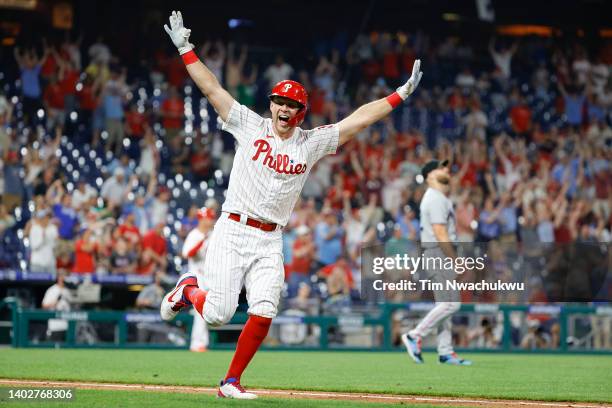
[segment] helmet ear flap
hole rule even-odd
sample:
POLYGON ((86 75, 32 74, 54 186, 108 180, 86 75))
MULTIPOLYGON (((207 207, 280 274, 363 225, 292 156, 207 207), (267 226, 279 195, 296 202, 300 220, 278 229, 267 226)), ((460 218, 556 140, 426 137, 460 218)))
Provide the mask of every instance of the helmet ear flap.
POLYGON ((289 120, 288 124, 293 127, 294 126, 300 126, 303 122, 304 121, 307 110, 307 106, 304 106, 293 118, 289 120))

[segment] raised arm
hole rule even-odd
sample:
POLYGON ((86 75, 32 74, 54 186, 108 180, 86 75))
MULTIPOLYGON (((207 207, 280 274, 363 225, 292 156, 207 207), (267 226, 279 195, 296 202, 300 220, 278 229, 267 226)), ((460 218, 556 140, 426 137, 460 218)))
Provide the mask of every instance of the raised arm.
POLYGON ((153 197, 155 193, 158 183, 156 171, 154 171, 150 176, 145 196, 147 199, 153 197))
POLYGON ((222 41, 218 40, 215 44, 219 54, 219 59, 225 61, 226 54, 226 50, 225 46, 222 41))
POLYGON ((48 203, 56 204, 61 203, 61 200, 64 194, 64 188, 61 180, 59 179, 52 183, 52 184, 48 189, 45 197, 48 203))
POLYGON ((214 75, 199 59, 193 50, 194 46, 189 42, 189 38, 191 31, 183 26, 183 21, 181 13, 173 11, 170 17, 170 27, 164 24, 164 29, 168 34, 182 57, 190 76, 198 87, 210 102, 223 121, 227 121, 230 110, 234 102, 233 98, 220 84, 218 80, 214 75))
POLYGON ((492 37, 489 42, 488 49, 491 55, 494 56, 496 55, 495 46, 495 39, 496 38, 492 37))
POLYGON ((415 90, 419 83, 423 74, 420 70, 420 60, 416 60, 413 66, 412 76, 405 84, 398 88, 396 92, 384 98, 363 105, 350 115, 338 123, 339 129, 339 146, 351 140, 357 134, 367 127, 388 115, 392 110, 403 102, 415 90))
POLYGON ((258 73, 258 69, 259 69, 257 64, 253 64, 252 66, 250 78, 249 76, 248 80, 248 84, 253 84, 256 82, 258 73))
POLYGON ((238 60, 238 65, 240 70, 242 71, 247 59, 248 50, 248 46, 246 45, 242 45, 240 53, 238 60))
POLYGON ((19 47, 17 46, 15 46, 13 51, 15 59, 20 69, 24 69, 25 67, 25 62, 24 57, 21 52, 19 47))
POLYGON ((42 65, 44 64, 51 53, 51 47, 46 44, 46 39, 43 43, 43 54, 41 58, 38 58, 38 57, 35 51, 33 51, 33 54, 36 55, 37 62, 35 63, 38 65, 42 65))
POLYGON ((51 52, 51 54, 54 58, 57 63, 58 67, 58 75, 57 77, 58 81, 62 81, 65 77, 67 69, 67 63, 60 55, 54 47, 51 52))
POLYGON ((502 135, 501 135, 494 140, 493 144, 495 153, 502 163, 508 161, 508 157, 504 151, 503 147, 503 143, 505 139, 506 138, 502 135))

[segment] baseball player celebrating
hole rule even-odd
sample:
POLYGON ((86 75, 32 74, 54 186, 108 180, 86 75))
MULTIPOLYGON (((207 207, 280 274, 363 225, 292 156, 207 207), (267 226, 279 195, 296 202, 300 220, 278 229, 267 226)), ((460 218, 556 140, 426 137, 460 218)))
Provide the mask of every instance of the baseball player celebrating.
POLYGON ((308 106, 308 96, 303 86, 295 81, 285 80, 276 84, 269 95, 271 118, 265 119, 235 101, 206 66, 199 60, 189 42, 190 30, 184 27, 181 12, 172 12, 169 26, 163 26, 182 57, 189 75, 217 112, 223 123, 223 129, 235 137, 237 145, 227 193, 220 217, 209 240, 203 269, 206 288, 198 287, 196 278, 191 272, 181 276, 175 288, 163 299, 160 312, 163 319, 170 320, 183 308, 192 304, 210 326, 220 326, 230 321, 238 305, 239 294, 242 287, 246 288, 249 317, 238 340, 236 350, 226 375, 220 384, 217 396, 242 399, 254 399, 257 395, 245 391, 240 382, 242 374, 267 335, 272 320, 276 315, 284 278, 281 229, 286 225, 308 175, 315 163, 325 155, 335 153, 338 147, 349 141, 359 132, 387 115, 413 92, 421 79, 420 60, 415 61, 411 78, 402 86, 389 96, 362 106, 339 123, 306 130, 299 128, 305 117, 308 106))
MULTIPOLYGON (((442 161, 432 160, 425 164, 421 173, 428 187, 420 202, 421 226, 421 240, 425 258, 443 259, 447 257, 455 259, 456 253, 452 243, 456 241, 456 229, 455 216, 452 202, 447 196, 449 190, 450 174, 447 160, 442 161)), ((418 365, 424 362, 421 353, 421 339, 429 334, 436 327, 438 331, 438 351, 440 363, 456 365, 471 365, 471 361, 459 358, 453 350, 452 343, 452 314, 459 310, 460 304, 458 297, 458 293, 446 291, 433 291, 436 304, 413 330, 401 336, 403 342, 409 354, 418 365)), ((439 282, 444 284, 444 280, 451 280, 455 278, 455 273, 452 269, 451 270, 426 271, 433 282, 439 282)))
MULTIPOLYGON (((213 228, 216 215, 214 210, 205 207, 198 210, 197 215, 198 224, 187 236, 183 245, 182 252, 183 258, 188 259, 188 269, 190 276, 194 274, 198 279, 198 287, 206 287, 203 283, 203 268, 206 251, 206 242, 213 228)), ((200 313, 195 312, 194 319, 192 328, 190 350, 198 352, 205 351, 208 344, 208 329, 204 320, 200 313)))

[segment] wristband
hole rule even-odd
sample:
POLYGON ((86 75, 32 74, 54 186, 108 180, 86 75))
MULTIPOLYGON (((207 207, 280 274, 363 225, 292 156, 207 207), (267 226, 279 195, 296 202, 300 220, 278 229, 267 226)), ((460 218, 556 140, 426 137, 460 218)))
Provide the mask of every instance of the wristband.
POLYGON ((185 65, 189 65, 199 61, 199 59, 195 52, 191 50, 181 55, 182 58, 185 65))
POLYGON ((393 93, 386 97, 387 102, 391 105, 392 108, 395 108, 400 105, 403 101, 401 97, 397 92, 393 92, 393 93))

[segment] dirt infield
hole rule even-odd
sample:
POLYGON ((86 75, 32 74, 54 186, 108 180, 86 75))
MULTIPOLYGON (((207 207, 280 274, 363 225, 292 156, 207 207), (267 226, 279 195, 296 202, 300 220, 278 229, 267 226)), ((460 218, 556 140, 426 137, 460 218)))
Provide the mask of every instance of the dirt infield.
MULTIPOLYGON (((480 398, 464 398, 409 395, 373 394, 314 391, 256 389, 248 389, 263 397, 269 397, 291 399, 309 399, 355 401, 405 404, 426 404, 444 406, 487 407, 524 408, 542 408, 547 407, 570 408, 612 408, 611 405, 592 403, 562 402, 533 401, 525 400, 503 400, 480 398)), ((216 394, 217 388, 180 386, 133 384, 57 381, 24 380, 8 379, 0 379, 0 386, 23 387, 61 387, 83 389, 151 391, 158 392, 216 394)))

